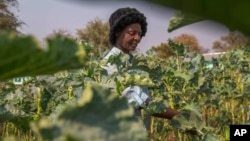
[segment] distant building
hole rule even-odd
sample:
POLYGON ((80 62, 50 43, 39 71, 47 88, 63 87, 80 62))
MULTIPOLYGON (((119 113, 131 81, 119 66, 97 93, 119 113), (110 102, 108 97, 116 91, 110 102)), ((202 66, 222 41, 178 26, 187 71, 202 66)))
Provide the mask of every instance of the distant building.
MULTIPOLYGON (((218 52, 214 53, 209 53, 201 54, 204 56, 205 62, 207 66, 207 68, 211 68, 210 69, 214 67, 219 65, 218 62, 213 61, 213 58, 215 58, 215 59, 219 57, 224 54, 226 53, 224 52, 218 52)), ((186 58, 183 60, 189 62, 190 60, 190 58, 186 58)))
POLYGON ((218 65, 218 62, 215 62, 211 59, 216 58, 217 58, 226 53, 224 52, 217 52, 215 53, 209 53, 203 54, 204 57, 206 61, 207 67, 207 68, 211 68, 210 69, 214 67, 218 67, 219 63, 218 65))
POLYGON ((32 78, 30 77, 17 77, 13 79, 13 83, 16 85, 21 85, 25 82, 26 82, 32 78))
POLYGON ((209 53, 203 54, 203 55, 205 59, 206 60, 211 61, 213 57, 214 58, 217 58, 226 53, 224 52, 217 52, 215 53, 209 53))

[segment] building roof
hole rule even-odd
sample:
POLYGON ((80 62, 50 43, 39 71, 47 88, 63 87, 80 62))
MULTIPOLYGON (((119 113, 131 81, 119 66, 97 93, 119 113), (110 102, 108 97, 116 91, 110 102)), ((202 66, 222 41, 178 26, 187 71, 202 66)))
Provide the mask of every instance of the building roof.
POLYGON ((212 58, 217 58, 222 55, 226 53, 224 52, 218 52, 214 53, 209 53, 203 54, 203 55, 206 61, 207 60, 212 60, 212 58))

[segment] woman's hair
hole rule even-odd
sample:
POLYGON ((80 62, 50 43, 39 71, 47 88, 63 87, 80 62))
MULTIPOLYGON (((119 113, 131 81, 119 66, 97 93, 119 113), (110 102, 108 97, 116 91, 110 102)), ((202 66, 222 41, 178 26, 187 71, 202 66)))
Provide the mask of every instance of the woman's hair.
POLYGON ((115 45, 116 41, 116 38, 115 33, 118 32, 122 31, 125 27, 131 24, 135 23, 139 23, 141 26, 142 32, 141 37, 145 36, 145 35, 147 31, 147 23, 146 18, 143 13, 140 13, 137 9, 133 8, 125 7, 127 8, 120 8, 116 10, 116 11, 112 13, 109 19, 110 28, 109 39, 110 43, 113 45, 115 45))

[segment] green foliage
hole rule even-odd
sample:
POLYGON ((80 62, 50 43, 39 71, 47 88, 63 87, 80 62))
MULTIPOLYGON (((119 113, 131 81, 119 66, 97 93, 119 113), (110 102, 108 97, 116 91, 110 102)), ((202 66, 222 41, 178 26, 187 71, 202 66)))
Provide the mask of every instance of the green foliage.
MULTIPOLYGON (((170 137, 176 140, 190 141, 197 140, 209 141, 214 140, 229 140, 229 124, 249 124, 250 104, 249 100, 250 80, 250 51, 245 48, 240 48, 229 51, 222 56, 213 60, 218 63, 211 68, 207 67, 207 62, 201 54, 185 52, 182 45, 172 42, 171 47, 177 55, 165 60, 159 59, 149 52, 147 56, 139 55, 135 56, 131 64, 126 63, 128 56, 120 56, 108 62, 115 64, 122 64, 114 75, 108 77, 98 62, 101 60, 90 59, 86 63, 83 58, 85 54, 84 49, 85 44, 78 44, 74 41, 61 37, 56 37, 47 41, 48 45, 47 50, 43 50, 33 38, 28 36, 18 37, 5 33, 0 33, 1 61, 0 65, 1 71, 1 80, 6 80, 18 76, 33 76, 31 80, 20 86, 16 86, 10 81, 1 83, 0 96, 0 113, 2 139, 9 140, 29 140, 33 139, 42 140, 128 140, 146 140, 146 132, 141 128, 137 118, 133 117, 132 107, 128 105, 124 98, 120 98, 118 94, 130 83, 141 85, 140 78, 135 82, 136 77, 149 80, 143 85, 148 86, 154 102, 144 109, 142 118, 153 113, 161 112, 166 105, 182 112, 171 121, 153 118, 149 138, 153 140, 163 140, 170 137), (128 70, 133 70, 126 79, 128 70), (78 70, 69 69, 84 67, 78 70), (40 74, 51 74, 42 76, 40 74)), ((181 8, 185 11, 203 16, 223 23, 230 28, 240 30, 245 33, 249 33, 248 2, 216 1, 155 1, 177 8, 181 8), (229 23, 226 19, 232 19, 229 23)))
POLYGON ((55 38, 47 40, 47 47, 41 47, 37 41, 31 36, 22 36, 18 37, 12 34, 5 32, 0 32, 0 49, 1 55, 0 59, 2 60, 0 64, 1 69, 0 72, 1 73, 0 80, 7 80, 5 79, 21 76, 34 76, 44 74, 48 74, 63 70, 75 68, 79 68, 84 65, 86 55, 85 50, 83 45, 77 44, 74 40, 60 36, 56 36, 55 38))
POLYGON ((197 22, 201 20, 202 19, 207 19, 216 21, 223 24, 228 27, 231 31, 233 31, 237 30, 248 35, 250 34, 250 30, 248 27, 249 23, 250 25, 250 20, 248 17, 248 13, 250 12, 249 5, 250 7, 250 2, 242 0, 243 1, 225 0, 216 1, 214 0, 201 0, 203 1, 191 0, 188 1, 184 0, 149 0, 149 2, 151 2, 176 9, 181 11, 186 14, 179 14, 178 13, 178 17, 172 18, 171 25, 168 30, 171 31, 185 25, 191 24, 191 22, 197 22), (191 14, 191 16, 187 16, 187 19, 183 18, 181 18, 185 15, 184 17, 190 14, 191 14), (176 23, 176 19, 182 19, 177 22, 176 23), (173 22, 176 25, 172 25, 173 22), (197 18, 194 17, 196 16, 197 18), (187 21, 190 20, 192 21, 187 21))
POLYGON ((32 128, 38 136, 38 140, 66 140, 70 138, 72 140, 90 140, 97 140, 104 141, 109 140, 113 141, 120 140, 136 140, 141 141, 146 140, 146 134, 142 128, 140 128, 140 124, 138 124, 138 120, 133 115, 133 108, 127 104, 127 100, 118 98, 114 95, 110 94, 110 90, 96 85, 87 85, 82 95, 79 100, 72 103, 66 107, 62 111, 53 122, 47 119, 42 119, 39 121, 32 124, 32 128))
MULTIPOLYGON (((146 132, 142 127, 141 120, 135 117, 131 105, 128 105, 125 99, 120 97, 120 92, 130 85, 139 85, 148 87, 153 101, 143 110, 142 119, 147 117, 154 113, 161 113, 166 106, 178 110, 182 113, 169 121, 162 119, 153 118, 149 138, 153 140, 162 140, 171 137, 177 140, 189 141, 192 140, 229 140, 228 129, 230 124, 246 124, 250 122, 249 115, 250 67, 250 51, 246 48, 238 48, 227 52, 222 56, 218 58, 214 58, 214 62, 218 62, 211 68, 207 67, 207 62, 201 54, 191 52, 187 53, 182 45, 176 43, 170 40, 172 48, 177 55, 164 60, 156 57, 150 52, 146 55, 135 55, 131 63, 128 64, 129 56, 120 54, 111 58, 107 63, 115 64, 119 65, 117 72, 112 75, 107 75, 106 71, 101 67, 100 60, 93 58, 83 62, 82 68, 76 69, 70 65, 59 69, 51 67, 50 75, 41 75, 43 71, 37 70, 30 79, 22 85, 16 86, 9 80, 13 75, 5 76, 6 81, 1 83, 0 96, 0 113, 2 140, 8 135, 13 135, 18 140, 26 139, 27 140, 34 138, 38 140, 78 140, 82 139, 91 140, 95 139, 102 140, 147 140, 146 132)), ((34 40, 29 37, 17 38, 8 34, 3 34, 1 40, 6 41, 6 46, 16 45, 17 42, 21 44, 16 46, 21 54, 23 46, 33 49, 32 56, 38 50, 39 55, 49 52, 50 55, 45 57, 50 61, 44 61, 50 66, 57 66, 56 58, 68 64, 71 57, 66 57, 77 50, 70 52, 67 47, 84 48, 80 45, 66 38, 58 37, 48 40, 49 49, 47 51, 40 50, 34 40), (52 53, 56 60, 51 59, 52 53), (58 49, 62 56, 59 56, 58 49), (35 49, 32 48, 34 44, 35 49)), ((14 70, 24 66, 17 66, 13 67, 7 64, 12 62, 5 61, 3 65, 5 69, 14 70)), ((27 54, 19 56, 19 60, 24 60, 31 54, 27 54)), ((19 74, 27 75, 32 74, 27 72, 19 74)), ((11 52, 7 48, 4 52, 11 52)), ((6 60, 13 55, 6 56, 6 60)), ((80 58, 75 58, 77 62, 80 58)))
MULTIPOLYGON (((162 73, 156 73, 158 78, 161 78, 159 82, 164 90, 157 96, 159 96, 168 101, 168 105, 173 108, 182 111, 181 116, 177 116, 172 120, 170 125, 165 127, 172 129, 175 134, 177 139, 184 140, 194 140, 193 137, 198 137, 198 140, 228 140, 229 138, 228 134, 229 130, 228 129, 230 124, 247 124, 249 121, 248 114, 249 116, 249 92, 245 92, 249 87, 248 80, 249 82, 249 68, 250 60, 248 59, 250 54, 249 49, 245 48, 240 48, 229 51, 221 57, 212 59, 214 63, 212 68, 207 67, 207 62, 201 54, 191 52, 189 53, 185 53, 179 44, 173 43, 173 48, 180 54, 184 52, 183 56, 174 56, 168 59, 166 63, 160 63, 165 65, 161 67, 162 73), (235 115, 241 110, 241 115, 237 116, 235 115), (196 106, 192 106, 194 102, 196 106), (197 127, 194 125, 200 125, 197 127)), ((158 132, 159 132, 158 137, 168 133, 163 131, 162 131, 152 132, 154 138, 158 132)), ((152 94, 159 91, 155 86, 152 94)), ((170 134, 165 135, 169 136, 170 134)))
POLYGON ((183 12, 179 11, 176 11, 172 17, 171 17, 169 21, 168 32, 171 32, 177 29, 187 25, 192 24, 196 22, 198 22, 204 20, 205 20, 205 19, 193 14, 183 12))
POLYGON ((185 52, 186 54, 187 51, 187 47, 184 47, 186 46, 180 43, 177 43, 170 39, 168 41, 168 45, 169 44, 171 49, 174 51, 177 56, 183 56, 185 52))

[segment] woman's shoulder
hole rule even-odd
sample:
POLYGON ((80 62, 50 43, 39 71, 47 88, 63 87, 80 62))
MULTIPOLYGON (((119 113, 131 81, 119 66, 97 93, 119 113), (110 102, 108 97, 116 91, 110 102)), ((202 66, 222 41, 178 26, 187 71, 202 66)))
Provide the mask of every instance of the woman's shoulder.
POLYGON ((105 55, 103 59, 106 60, 108 60, 110 56, 118 54, 122 52, 119 48, 115 47, 114 47, 106 54, 108 55, 105 55))

